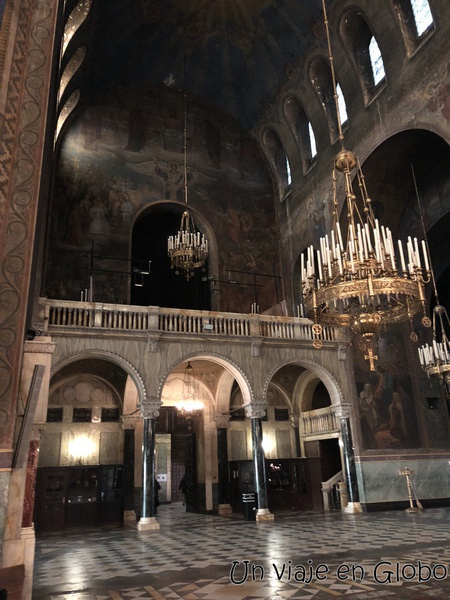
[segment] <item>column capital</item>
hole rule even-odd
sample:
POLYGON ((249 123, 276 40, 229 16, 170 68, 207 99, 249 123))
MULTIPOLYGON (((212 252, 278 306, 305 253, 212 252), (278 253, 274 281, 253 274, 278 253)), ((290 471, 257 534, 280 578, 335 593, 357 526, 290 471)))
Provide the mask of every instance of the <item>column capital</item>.
POLYGON ((140 415, 135 414, 131 414, 133 415, 122 415, 121 417, 122 427, 125 429, 136 429, 141 419, 140 415))
POLYGON ((223 428, 227 428, 230 419, 230 415, 228 414, 217 414, 214 416, 214 420, 216 424, 216 428, 218 429, 223 428))
POLYGON ((30 440, 39 441, 46 430, 46 423, 40 423, 36 422, 32 424, 30 439, 30 440))
POLYGON ((246 418, 261 418, 265 416, 266 412, 266 401, 258 399, 253 399, 251 403, 244 406, 246 418))
POLYGON ((290 420, 293 427, 297 427, 298 428, 300 424, 300 416, 298 415, 291 414, 290 416, 290 420))
POLYGON ((351 414, 351 409, 350 405, 344 404, 340 404, 342 405, 338 405, 334 406, 335 414, 337 418, 341 419, 345 418, 349 419, 351 414))
POLYGON ((24 352, 30 353, 49 354, 53 354, 56 347, 56 343, 52 341, 52 338, 47 336, 38 336, 32 340, 26 340, 24 344, 24 352))
POLYGON ((138 408, 140 409, 142 418, 147 419, 156 419, 159 415, 159 409, 162 403, 158 399, 154 398, 146 398, 143 402, 138 404, 138 408))

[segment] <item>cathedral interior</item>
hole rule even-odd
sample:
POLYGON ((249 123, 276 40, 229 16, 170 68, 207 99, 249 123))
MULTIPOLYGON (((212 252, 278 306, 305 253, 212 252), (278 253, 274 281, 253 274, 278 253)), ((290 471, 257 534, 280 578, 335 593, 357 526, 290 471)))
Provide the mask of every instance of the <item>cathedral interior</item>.
POLYGON ((182 520, 194 529, 227 520, 268 531, 288 516, 296 528, 314 513, 318 530, 350 516, 391 528, 380 516, 384 511, 413 512, 450 507, 450 328, 446 309, 450 310, 450 5, 447 0, 69 0, 0 0, 0 534, 0 585, 11 598, 55 598, 31 592, 38 541, 77 535, 119 527, 150 540, 182 520))

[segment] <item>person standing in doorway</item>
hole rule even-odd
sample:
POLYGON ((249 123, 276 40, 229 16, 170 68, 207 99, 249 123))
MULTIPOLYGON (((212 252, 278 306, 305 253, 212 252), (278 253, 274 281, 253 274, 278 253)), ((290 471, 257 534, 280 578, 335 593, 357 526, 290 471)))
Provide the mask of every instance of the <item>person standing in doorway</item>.
POLYGON ((183 495, 183 506, 185 505, 186 499, 187 484, 186 483, 186 476, 185 473, 180 481, 179 488, 183 495))

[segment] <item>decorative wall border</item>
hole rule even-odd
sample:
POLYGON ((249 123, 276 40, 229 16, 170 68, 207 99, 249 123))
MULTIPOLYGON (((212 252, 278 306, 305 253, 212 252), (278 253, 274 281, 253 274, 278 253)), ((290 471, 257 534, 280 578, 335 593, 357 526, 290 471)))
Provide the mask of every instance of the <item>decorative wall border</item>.
POLYGON ((2 227, 0 234, 0 411, 9 415, 0 431, 0 446, 10 446, 12 441, 25 323, 40 180, 47 116, 58 3, 51 0, 22 0, 18 6, 18 19, 8 85, 2 136, 0 140, 0 220, 2 227))

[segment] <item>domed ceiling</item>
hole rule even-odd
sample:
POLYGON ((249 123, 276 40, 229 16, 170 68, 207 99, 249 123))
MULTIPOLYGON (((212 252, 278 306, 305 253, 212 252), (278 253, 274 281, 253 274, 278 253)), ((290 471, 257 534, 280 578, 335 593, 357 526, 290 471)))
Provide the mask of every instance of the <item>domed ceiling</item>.
MULTIPOLYGON (((87 18, 71 42, 66 55, 71 56, 82 44, 87 46, 86 58, 77 78, 76 84, 84 97, 92 100, 114 87, 147 85, 172 87, 186 90, 232 116, 246 129, 251 129, 261 116, 266 105, 270 105, 290 73, 299 63, 305 52, 320 39, 321 44, 325 44, 321 0, 294 1, 290 0, 116 0, 84 0, 80 3, 88 10, 87 18)), ((67 4, 70 11, 76 4, 73 0, 67 4)))

